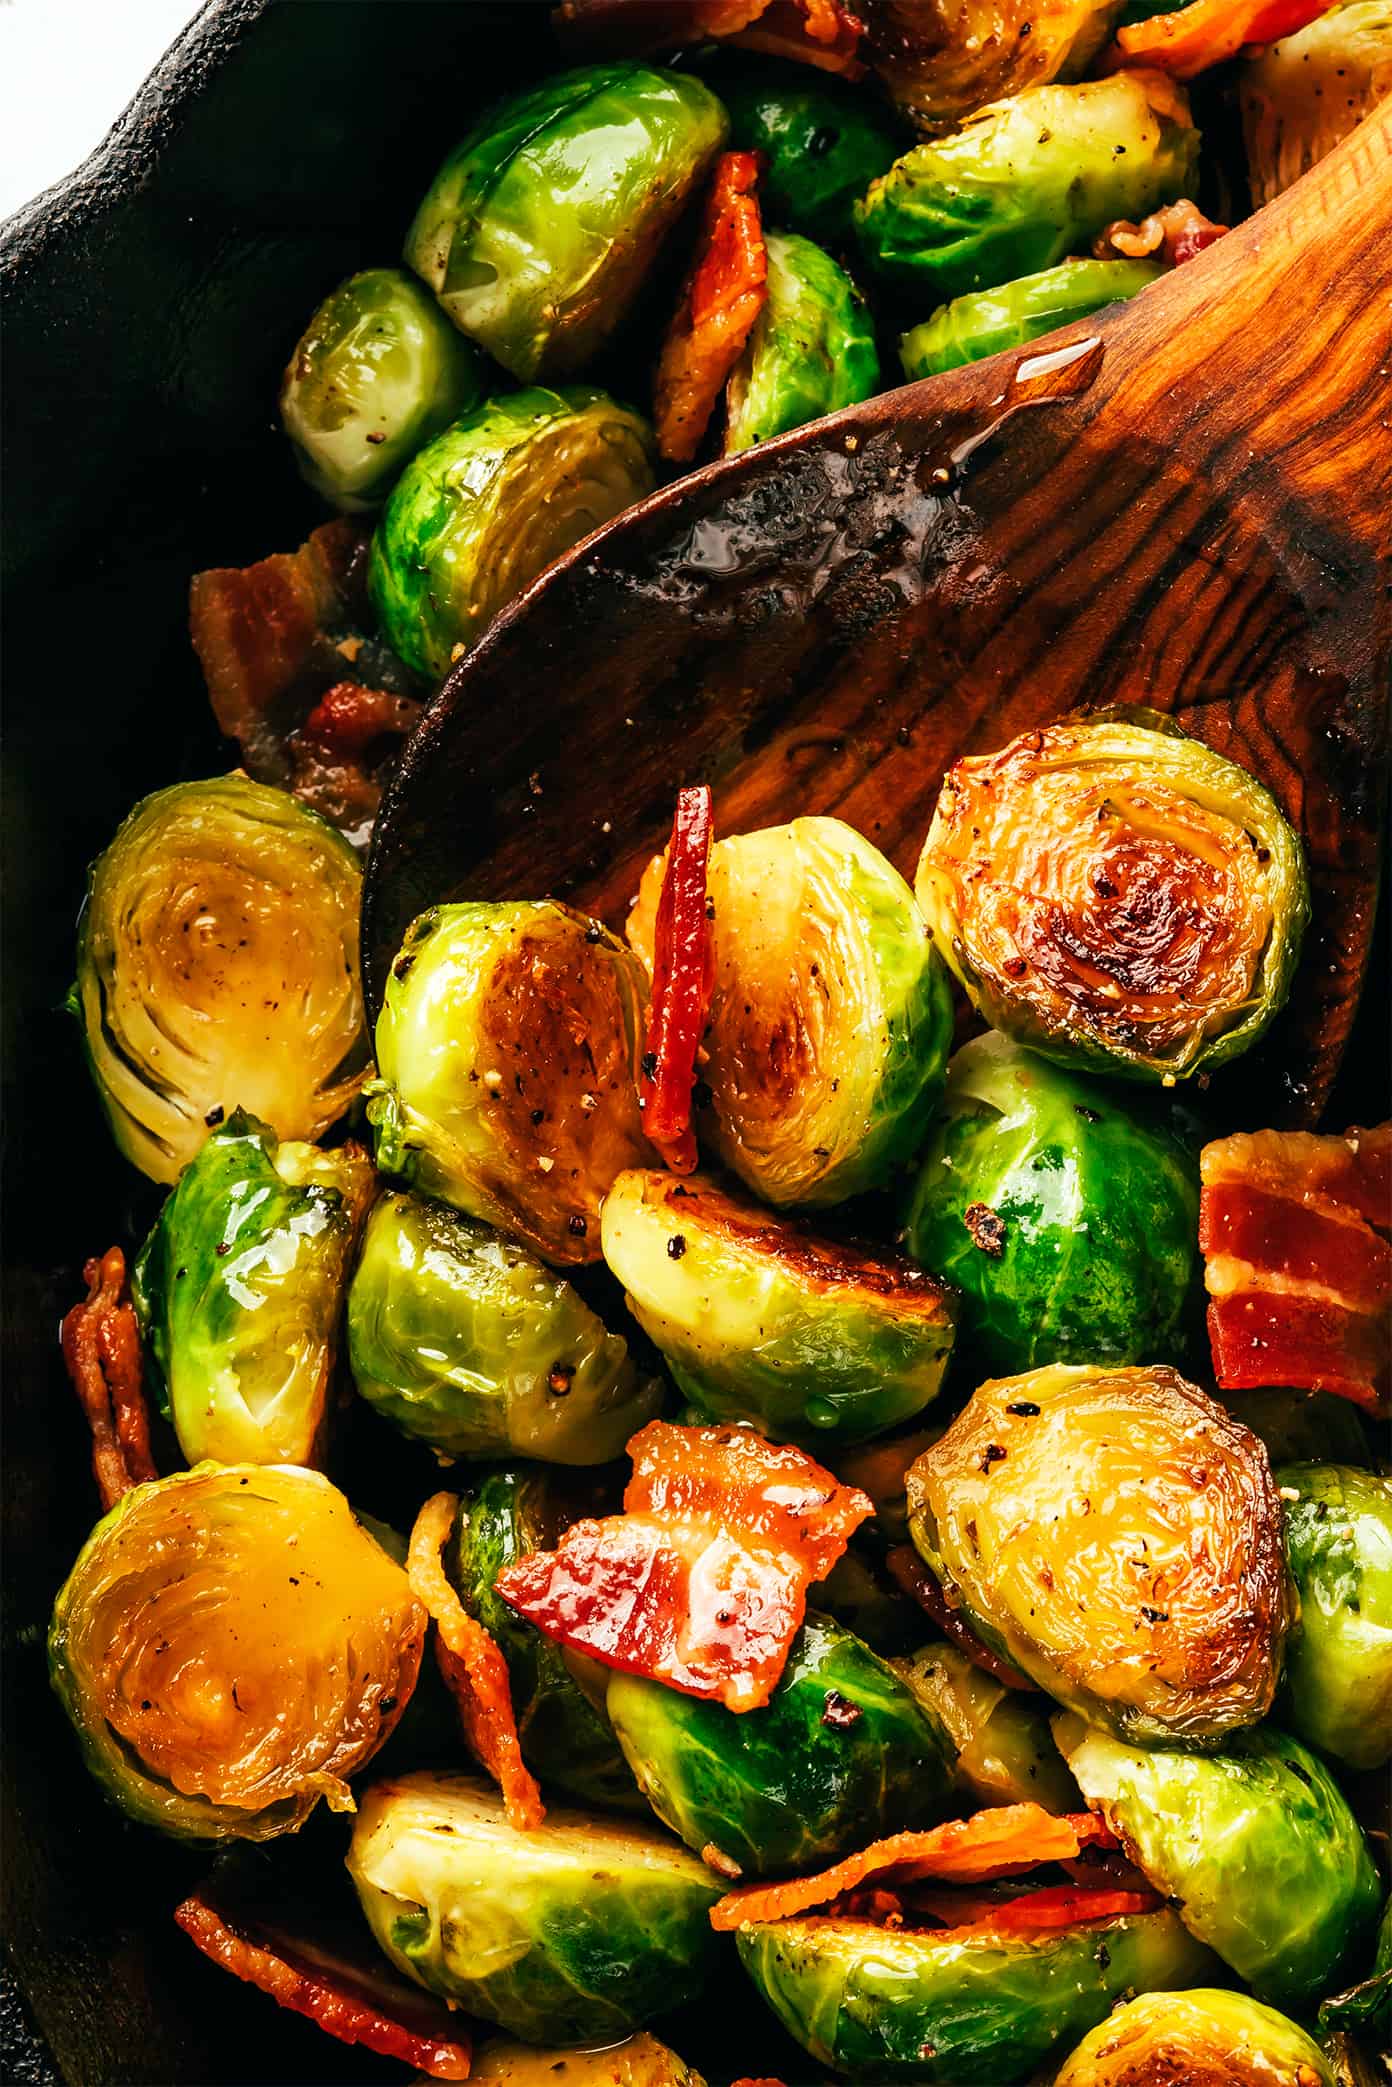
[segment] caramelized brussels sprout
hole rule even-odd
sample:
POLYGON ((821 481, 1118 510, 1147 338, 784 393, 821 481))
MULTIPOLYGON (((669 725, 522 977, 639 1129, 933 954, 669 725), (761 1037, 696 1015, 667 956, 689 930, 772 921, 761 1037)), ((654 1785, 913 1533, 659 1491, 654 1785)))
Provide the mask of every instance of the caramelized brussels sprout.
POLYGON ((1299 1617, 1287 1644, 1284 1718, 1302 1738, 1357 1770, 1373 1770, 1392 1757, 1392 1479, 1332 1464, 1296 1464, 1275 1473, 1285 1504, 1286 1559, 1299 1597, 1299 1617))
POLYGON ((728 132, 726 113, 708 87, 690 75, 625 63, 595 65, 552 76, 495 104, 446 159, 428 190, 407 236, 404 259, 434 291, 453 322, 523 382, 573 373, 585 366, 624 319, 660 248, 728 132))
POLYGON ((379 1166, 419 1189, 515 1236, 556 1264, 578 1264, 600 1258, 599 1204, 620 1172, 649 1158, 637 1102, 636 1075, 646 989, 642 968, 630 952, 596 923, 552 901, 498 903, 470 902, 432 908, 414 922, 393 965, 375 1035, 379 1078, 368 1091, 379 1166))
POLYGON ((371 1405, 403 1430, 448 1456, 534 1455, 565 1465, 600 1463, 620 1454, 629 1437, 659 1410, 662 1387, 637 1369, 621 1336, 611 1334, 573 1287, 526 1248, 436 1202, 409 1194, 389 1193, 371 1211, 348 1298, 347 1353, 358 1390, 371 1405))
POLYGON ((1161 264, 1144 260, 1067 259, 1050 268, 993 288, 964 294, 938 309, 930 319, 901 336, 901 364, 908 380, 921 379, 1029 343, 1113 303, 1129 299, 1166 271, 1161 264))
POLYGON ((1379 1881, 1358 1825, 1328 1768, 1298 1742, 1269 1725, 1227 1737, 1221 1755, 1130 1747, 1062 1712, 1053 1720, 1056 1741, 1092 1808, 1101 1810, 1153 1887, 1175 1902, 1189 1930, 1220 1955, 1265 2001, 1300 2008, 1327 1988, 1376 1923, 1380 1900, 1379 1881))
POLYGON ((853 206, 873 179, 888 171, 902 147, 901 128, 889 111, 865 94, 801 66, 743 60, 709 75, 730 117, 732 147, 761 152, 760 207, 766 221, 835 247, 847 241, 853 233, 853 206))
POLYGON ((348 510, 371 508, 382 499, 408 460, 452 421, 478 404, 484 391, 483 363, 478 351, 465 341, 419 281, 400 269, 363 270, 342 284, 317 308, 286 369, 280 395, 280 415, 305 479, 331 503, 348 510))
POLYGON ((1144 1993, 1120 2006, 1086 2036, 1055 2077, 1054 2087, 1138 2087, 1146 2080, 1182 2082, 1184 2087, 1303 2087, 1334 2087, 1334 2077, 1317 2044, 1293 2021, 1246 1995, 1216 1988, 1203 1988, 1188 1992, 1144 1993))
POLYGON ((858 1441, 920 1411, 937 1394, 952 1347, 955 1299, 934 1278, 891 1255, 820 1238, 724 1191, 709 1179, 635 1170, 618 1177, 603 1205, 602 1242, 606 1262, 625 1287, 633 1315, 664 1356, 681 1391, 711 1419, 748 1420, 781 1442, 858 1441))
POLYGON ((853 281, 825 251, 800 235, 772 232, 767 233, 767 298, 726 387, 727 421, 723 451, 733 454, 873 395, 879 386, 880 370, 873 325, 853 281))
POLYGON ((165 1409, 188 1461, 312 1464, 321 1445, 349 1264, 373 1190, 374 1172, 362 1149, 349 1145, 332 1152, 277 1138, 269 1128, 239 1110, 212 1134, 184 1171, 143 1247, 132 1276, 132 1295, 147 1353, 159 1375, 165 1409))
POLYGON ((1256 205, 1268 203, 1332 150, 1392 88, 1392 7, 1387 0, 1355 0, 1355 4, 1336 5, 1304 28, 1262 48, 1240 66, 1238 89, 1251 189, 1256 205))
POLYGON ((961 1288, 961 1329, 988 1368, 1003 1372, 1022 1371, 1046 1362, 1143 1362, 1182 1352, 1198 1280, 1198 1171, 1195 1157, 1163 1128, 1121 1105, 1115 1094, 992 1032, 965 1045, 951 1061, 945 1095, 906 1205, 905 1243, 913 1257, 961 1288))
POLYGON ((694 1996, 715 1959, 716 1941, 707 1916, 722 1887, 686 1849, 656 1831, 552 1808, 541 1827, 520 1834, 509 1827, 497 1792, 467 1777, 415 1774, 369 1788, 360 1805, 347 1864, 369 1924, 389 1959, 427 1988, 531 2042, 613 2041, 694 1996))
POLYGON ((1052 1703, 1007 1686, 979 1667, 962 1649, 944 1642, 931 1644, 893 1665, 922 1701, 934 1711, 956 1749, 956 1784, 985 1808, 1033 1801, 1056 1815, 1083 1809, 1078 1790, 1054 1742, 1049 1721, 1052 1703))
POLYGON ((1132 1079, 1173 1081, 1211 1070, 1252 1046, 1288 994, 1309 909, 1300 843, 1266 790, 1250 774, 1151 712, 1126 709, 1025 734, 993 755, 963 759, 948 772, 919 865, 917 894, 945 959, 991 1025, 1061 1061, 1132 1079))
POLYGON ((1279 1502, 1264 1449, 1211 1399, 1167 1367, 1098 1369, 1060 1365, 985 1384, 907 1477, 913 1543, 983 1639, 1055 1697, 1121 1737, 1144 1744, 1211 1743, 1265 1715, 1274 1695, 1288 1612, 1279 1502))
POLYGON ((216 1124, 237 1107, 245 1108, 287 1139, 315 1140, 347 1110, 369 1070, 357 963, 361 869, 353 849, 335 830, 286 792, 236 775, 163 788, 136 805, 90 873, 69 1006, 82 1024, 90 1067, 117 1143, 126 1158, 156 1182, 173 1183, 216 1124))
POLYGON ((1078 76, 1103 47, 1117 13, 1116 0, 994 0, 856 0, 869 32, 871 62, 894 98, 924 134, 952 128, 984 104, 1034 85, 1078 76))
POLYGON ((138 1821, 189 1839, 264 1839, 298 1828, 321 1796, 336 1810, 352 1809, 347 1783, 390 1734, 416 1685, 426 1622, 401 1569, 355 1519, 344 1497, 319 1473, 288 1467, 203 1465, 130 1490, 92 1532, 55 1602, 47 1643, 52 1683, 79 1736, 89 1768, 119 1805, 138 1821))
POLYGON ((495 2087, 705 2087, 702 2078, 665 2045, 644 2031, 618 2045, 587 2051, 554 2048, 544 2049, 509 2041, 493 2043, 475 2054, 470 2080, 492 2082, 495 2087))
POLYGON ((865 259, 883 279, 933 305, 1052 267, 1116 219, 1138 219, 1193 190, 1199 143, 1182 89, 1153 72, 1129 71, 1074 86, 1036 86, 980 110, 953 135, 914 147, 871 187, 855 213, 865 259))
POLYGON ((415 455, 396 484, 373 535, 368 571, 368 590, 388 643, 408 664, 437 681, 480 635, 498 612, 544 568, 595 528, 644 496, 653 486, 652 434, 642 419, 600 391, 576 386, 563 392, 531 389, 486 402, 457 421, 415 455))

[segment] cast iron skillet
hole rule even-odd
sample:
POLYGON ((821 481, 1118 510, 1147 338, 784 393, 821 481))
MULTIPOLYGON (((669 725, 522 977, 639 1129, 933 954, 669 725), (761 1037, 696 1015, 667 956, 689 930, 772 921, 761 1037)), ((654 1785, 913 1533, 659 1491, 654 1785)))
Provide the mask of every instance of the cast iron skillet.
MULTIPOLYGON (((120 1821, 95 1793, 46 1684, 41 1639, 53 1594, 95 1517, 84 1433, 58 1363, 55 1332, 84 1254, 143 1232, 156 1196, 120 1162, 101 1122, 61 1005, 85 867, 137 796, 178 776, 227 766, 186 636, 189 573, 295 545, 323 514, 296 481, 271 417, 278 371, 313 302, 356 264, 392 255, 432 167, 479 101, 535 71, 546 0, 314 0, 211 0, 92 160, 0 232, 0 284, 6 307, 4 418, 6 670, 4 1105, 6 1119, 3 1930, 32 2023, 9 2018, 3 2075, 114 2087, 119 2083, 399 2082, 401 2069, 340 2046, 209 1967, 172 1926, 169 1911, 202 1862, 120 1821)), ((1385 958, 1327 1120, 1385 1115, 1385 958)), ((804 2065, 734 1980, 711 2013, 726 2027, 724 2066, 798 2079, 804 2065)), ((403 1472, 420 1493, 420 1472, 375 1433, 349 1484, 365 1508, 403 1472)), ((718 2079, 723 2065, 699 2019, 672 2036, 718 2079)))

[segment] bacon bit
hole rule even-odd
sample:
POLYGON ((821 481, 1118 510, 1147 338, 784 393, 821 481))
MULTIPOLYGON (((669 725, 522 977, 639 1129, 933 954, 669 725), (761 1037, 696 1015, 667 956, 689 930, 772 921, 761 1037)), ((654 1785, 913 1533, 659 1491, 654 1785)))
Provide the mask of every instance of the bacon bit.
POLYGON ((310 742, 341 758, 360 757, 373 742, 385 736, 404 738, 413 730, 424 706, 415 699, 341 680, 324 693, 295 738, 302 742, 310 742))
POLYGON ((714 975, 707 905, 707 875, 712 833, 711 791, 703 785, 679 792, 656 921, 651 1003, 644 1066, 653 1068, 639 1079, 645 1133, 672 1171, 684 1175, 695 1171, 698 1154, 690 1117, 697 1053, 707 1018, 714 975))
POLYGON ((807 1587, 825 1578, 856 1527, 874 1511, 865 1494, 842 1485, 804 1452, 736 1427, 691 1427, 653 1421, 628 1444, 635 1470, 624 1496, 624 1514, 572 1524, 552 1552, 538 1552, 504 1569, 495 1582, 499 1594, 548 1636, 618 1670, 640 1674, 743 1713, 768 1702, 805 1613, 807 1587))
POLYGON ((178 1905, 173 1918, 206 1957, 346 2044, 361 2043, 374 2052, 400 2061, 435 2079, 461 2081, 470 2076, 471 2040, 467 2026, 441 2003, 395 1974, 375 1953, 335 1944, 331 1951, 239 1908, 234 1911, 207 1886, 178 1905))
POLYGON ((619 55, 645 54, 711 39, 788 58, 854 79, 862 77, 865 69, 855 56, 865 25, 839 0, 567 0, 553 11, 553 23, 561 39, 595 52, 619 55))
POLYGON ((1184 80, 1231 58, 1248 45, 1270 43, 1302 29, 1327 11, 1329 0, 1193 0, 1189 6, 1120 28, 1103 62, 1106 69, 1153 67, 1184 80))
POLYGON ((1192 201, 1184 200, 1165 206, 1137 224, 1126 220, 1115 221, 1100 234, 1093 246, 1094 257, 1106 260, 1119 255, 1133 259, 1157 256, 1163 264, 1172 268, 1182 265, 1226 235, 1229 228, 1209 221, 1192 201))
POLYGON ((946 1637, 982 1669, 1008 1687, 1024 1692, 1037 1692, 1034 1683, 1018 1669, 981 1642, 911 1546, 897 1544, 886 1553, 884 1564, 897 1586, 928 1613, 946 1637))
POLYGON ((688 463, 694 458, 722 390, 767 299, 767 255, 755 189, 761 165, 758 153, 731 151, 717 160, 696 257, 664 341, 654 383, 654 416, 659 452, 668 461, 688 463))
POLYGON ((742 2076, 732 2083, 732 2087, 785 2087, 785 2083, 781 2080, 765 2076, 756 2077, 742 2076))
POLYGON ((150 1448, 148 1411, 143 1393, 141 1345, 136 1317, 127 1295, 125 1259, 121 1249, 114 1247, 101 1257, 88 1260, 83 1269, 89 1295, 65 1315, 59 1332, 64 1361, 92 1435, 92 1466, 104 1513, 135 1485, 158 1478, 150 1448))
POLYGON ((452 1529, 458 1497, 443 1491, 431 1497, 419 1511, 410 1539, 406 1572, 412 1590, 437 1625, 437 1664, 456 1701, 466 1741, 502 1790, 509 1824, 517 1831, 532 1830, 542 1824, 545 1814, 538 1785, 523 1761, 515 1723, 508 1672, 503 1655, 487 1631, 464 1608, 441 1563, 441 1553, 452 1529))
POLYGON ((700 1851, 702 1861, 718 1874, 732 1881, 738 1879, 743 1873, 740 1865, 712 1842, 708 1842, 700 1851))

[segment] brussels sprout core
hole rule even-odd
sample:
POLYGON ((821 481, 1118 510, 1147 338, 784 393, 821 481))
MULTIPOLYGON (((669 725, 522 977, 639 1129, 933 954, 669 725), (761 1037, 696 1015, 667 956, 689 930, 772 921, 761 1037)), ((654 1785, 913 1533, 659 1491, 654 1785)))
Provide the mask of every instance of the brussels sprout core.
POLYGON ((1287 2017, 1245 1995, 1212 1987, 1190 1991, 1143 1994, 1119 2007, 1085 2037, 1057 2075, 1053 2087, 1137 2087, 1144 2081, 1183 2083, 1183 2087, 1232 2087, 1239 2081, 1255 2087, 1335 2087, 1335 2078, 1317 2044, 1287 2017))
POLYGON ((723 450, 730 455, 870 396, 878 389, 880 372, 873 325, 853 281, 821 248, 796 234, 767 233, 767 298, 727 386, 727 424, 723 450))

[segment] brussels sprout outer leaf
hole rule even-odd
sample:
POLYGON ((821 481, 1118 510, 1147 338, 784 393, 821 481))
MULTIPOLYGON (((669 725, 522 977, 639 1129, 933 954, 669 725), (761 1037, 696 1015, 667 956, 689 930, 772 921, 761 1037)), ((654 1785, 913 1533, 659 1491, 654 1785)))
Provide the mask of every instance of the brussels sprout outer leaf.
POLYGON ((837 247, 853 233, 853 206, 873 179, 887 172, 902 146, 901 127, 890 113, 865 94, 790 68, 746 62, 718 69, 710 78, 730 116, 732 144, 758 152, 763 157, 762 202, 772 224, 837 247))
POLYGON ((1392 2031, 1392 1896, 1384 1905, 1370 1974, 1344 1992, 1331 1996, 1321 2004, 1318 2018, 1321 2029, 1362 2029, 1392 2031))
POLYGON ((1392 1754, 1392 1480, 1365 1471, 1318 1464, 1286 1466, 1275 1474, 1284 1499, 1286 1556, 1299 1598, 1299 1618, 1286 1650, 1283 1719, 1307 1742, 1362 1772, 1380 1767, 1392 1754))
POLYGON ((1131 298, 1166 271, 1160 263, 1144 260, 1067 259, 1048 269, 989 289, 963 294, 937 310, 929 320, 902 335, 900 353, 905 376, 912 382, 1013 348, 1019 348, 1055 330, 1114 303, 1131 298))
POLYGON ((956 1784, 987 1808, 1034 1801, 1055 1815, 1081 1809, 1081 1796, 1055 1745, 1049 1723, 1051 1707, 1041 1696, 1026 1697, 979 1668, 965 1652, 953 1644, 933 1644, 891 1664, 940 1721, 954 1744, 956 1784))
POLYGON ((691 1113, 697 1054, 707 1017, 712 983, 707 886, 712 821, 710 788, 702 784, 679 792, 656 919, 651 1004, 640 1094, 646 1134, 674 1173, 690 1174, 698 1163, 691 1113))
POLYGON ((1271 42, 1304 28, 1326 11, 1327 0, 1192 0, 1190 5, 1119 28, 1111 60, 1121 66, 1157 67, 1178 79, 1186 79, 1236 56, 1244 46, 1271 42))
POLYGON ((723 452, 730 455, 873 395, 879 386, 880 370, 873 325, 853 281, 826 252, 797 233, 767 234, 767 296, 727 386, 727 424, 723 452))
POLYGON ((721 391, 766 300, 767 256, 756 190, 758 175, 757 154, 738 152, 721 155, 707 202, 701 244, 664 340, 654 384, 654 418, 660 456, 671 462, 690 462, 696 455, 721 391))
POLYGON ((1334 2087, 1334 2077, 1318 2045, 1296 2023, 1246 1995, 1211 1987, 1185 1992, 1146 1993, 1124 2003, 1086 2035, 1056 2076, 1053 2087, 1121 2087, 1144 2078, 1184 2082, 1186 2087, 1223 2087, 1231 2081, 1251 2082, 1253 2087, 1334 2087))

